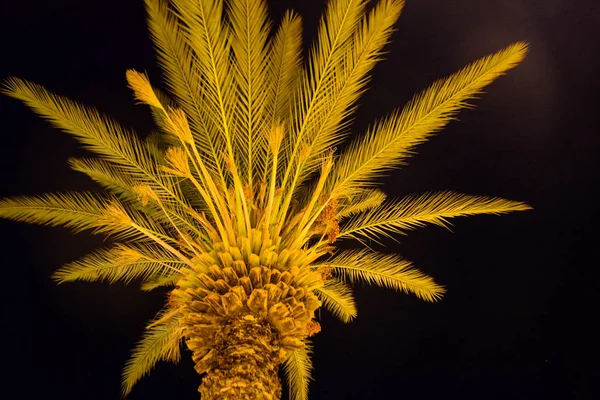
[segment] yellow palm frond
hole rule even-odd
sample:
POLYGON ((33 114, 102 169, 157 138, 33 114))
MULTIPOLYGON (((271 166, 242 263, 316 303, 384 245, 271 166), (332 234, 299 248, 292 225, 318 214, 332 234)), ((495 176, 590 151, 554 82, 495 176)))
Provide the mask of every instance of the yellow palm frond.
POLYGON ((189 45, 195 56, 193 60, 195 72, 202 79, 202 83, 195 87, 196 92, 202 87, 202 99, 204 103, 202 107, 210 119, 212 123, 216 125, 228 144, 231 145, 231 115, 235 96, 233 76, 230 72, 231 66, 229 65, 230 41, 228 28, 222 24, 224 6, 222 0, 205 0, 201 1, 185 0, 174 0, 173 5, 177 13, 185 23, 181 25, 181 32, 185 38, 185 42, 189 45))
POLYGON ((312 345, 305 341, 303 347, 293 351, 289 354, 283 363, 283 370, 289 386, 289 400, 308 400, 309 388, 309 384, 312 379, 311 374, 313 368, 311 359, 312 351, 312 345))
POLYGON ((137 198, 133 190, 134 183, 133 180, 117 167, 106 161, 100 158, 71 158, 68 161, 71 168, 76 171, 81 172, 87 175, 93 180, 101 185, 113 193, 124 199, 131 200, 137 198))
POLYGON ((267 65, 267 41, 270 29, 265 2, 252 0, 230 0, 228 4, 228 14, 231 25, 231 45, 234 57, 233 70, 238 91, 234 117, 235 119, 234 128, 239 131, 235 134, 240 138, 238 155, 242 160, 240 168, 248 173, 245 182, 252 188, 254 176, 260 174, 267 169, 266 160, 263 156, 266 145, 267 128, 263 115, 267 91, 265 90, 267 65))
MULTIPOLYGON (((244 186, 240 172, 240 166, 247 165, 247 154, 242 152, 234 153, 234 149, 238 149, 244 138, 239 135, 240 131, 233 129, 232 123, 235 112, 239 105, 236 86, 230 58, 232 40, 229 27, 223 23, 223 0, 205 0, 201 1, 185 0, 174 0, 173 4, 177 12, 185 22, 182 27, 188 43, 195 54, 194 63, 197 72, 202 78, 202 95, 203 107, 211 123, 216 127, 224 142, 224 155, 219 154, 214 156, 224 158, 227 171, 232 178, 237 213, 240 217, 237 221, 237 229, 244 233, 251 232, 248 202, 243 194, 244 186)), ((223 185, 226 186, 226 180, 222 179, 223 185)))
POLYGON ((314 169, 313 165, 318 157, 327 149, 337 144, 344 138, 343 134, 350 122, 349 118, 355 110, 354 106, 359 98, 363 94, 370 79, 368 74, 381 59, 383 54, 382 50, 388 42, 393 31, 393 27, 400 15, 404 4, 404 0, 382 0, 363 18, 356 31, 350 39, 351 45, 344 46, 344 53, 339 57, 342 61, 335 69, 335 79, 332 84, 324 86, 325 95, 321 113, 315 113, 315 132, 310 139, 311 157, 306 161, 304 176, 309 175, 314 169))
POLYGON ((326 12, 320 23, 317 39, 310 52, 307 68, 302 72, 294 99, 295 104, 291 109, 288 132, 283 146, 286 150, 284 157, 287 163, 283 176, 282 187, 287 191, 282 209, 280 218, 284 219, 293 194, 297 186, 304 162, 310 154, 310 135, 314 135, 322 116, 328 110, 327 87, 338 81, 336 77, 337 71, 340 67, 346 47, 350 42, 365 11, 366 0, 333 0, 328 3, 326 12))
POLYGON ((131 69, 126 71, 126 77, 129 87, 134 91, 134 98, 142 104, 146 104, 152 107, 155 107, 160 109, 164 109, 163 105, 155 93, 147 75, 131 69))
MULTIPOLYGON (((130 393, 134 385, 144 376, 148 374, 159 361, 170 361, 176 363, 180 360, 180 342, 183 329, 179 323, 180 317, 174 317, 165 322, 157 324, 146 330, 142 339, 133 350, 131 359, 127 362, 123 372, 122 383, 122 395, 125 396, 130 393)), ((168 312, 163 312, 158 315, 156 320, 160 319, 168 312)))
MULTIPOLYGON (((286 121, 289 115, 293 94, 303 67, 302 62, 302 21, 300 16, 288 10, 284 15, 279 27, 269 45, 267 71, 267 83, 264 116, 266 128, 272 130, 279 126, 283 130, 290 129, 286 121)), ((261 156, 265 161, 266 165, 271 162, 273 155, 268 146, 261 149, 261 156)), ((265 168, 262 172, 262 181, 268 181, 269 168, 265 168)), ((280 157, 278 153, 278 166, 283 168, 286 156, 280 157)), ((277 147, 278 152, 281 150, 281 142, 277 147)), ((275 175, 276 179, 281 178, 275 175)))
MULTIPOLYGON (((177 281, 181 279, 181 275, 177 273, 173 272, 174 273, 164 275, 154 278, 150 278, 142 282, 140 288, 143 291, 151 291, 160 287, 176 285, 177 281)), ((177 264, 183 264, 182 262, 177 264)))
POLYGON ((362 249, 364 250, 355 250, 345 251, 328 260, 327 264, 333 268, 333 272, 337 274, 343 279, 353 283, 361 282, 371 285, 375 285, 409 293, 414 293, 418 298, 432 302, 440 299, 445 292, 443 287, 435 283, 431 277, 412 267, 411 263, 394 254, 382 254, 362 249))
POLYGON ((287 11, 284 15, 280 25, 270 45, 269 54, 267 89, 267 96, 265 114, 266 123, 269 128, 277 125, 288 117, 289 107, 294 88, 302 66, 302 18, 291 11, 287 11))
POLYGON ((135 137, 132 133, 128 132, 115 121, 101 114, 92 108, 82 106, 64 97, 53 94, 39 85, 16 78, 11 78, 6 81, 4 91, 8 95, 22 100, 34 110, 62 129, 76 137, 83 145, 100 155, 107 161, 115 164, 135 178, 146 181, 153 186, 158 192, 163 193, 171 200, 185 207, 189 206, 182 197, 178 195, 176 184, 171 180, 158 173, 155 162, 144 144, 135 137))
POLYGON ((378 122, 362 137, 351 144, 349 148, 340 158, 337 165, 337 173, 330 181, 329 187, 335 196, 341 196, 354 190, 357 186, 373 186, 381 175, 381 172, 404 164, 406 158, 413 154, 413 147, 427 140, 431 134, 440 130, 453 118, 461 108, 468 106, 467 101, 481 93, 483 88, 508 70, 516 66, 526 55, 527 47, 526 43, 518 42, 492 55, 480 59, 447 78, 439 80, 427 89, 414 97, 406 106, 378 122))
MULTIPOLYGON (((167 2, 160 0, 145 0, 150 34, 153 41, 160 65, 168 87, 180 106, 184 109, 188 115, 194 118, 194 126, 199 129, 203 124, 195 118, 201 117, 200 95, 199 91, 200 85, 200 78, 194 71, 191 52, 178 25, 177 20, 171 15, 167 2)), ((164 100, 157 96, 164 106, 164 100)))
POLYGON ((108 201, 88 192, 68 192, 57 194, 47 194, 35 196, 22 196, 0 199, 0 217, 28 223, 58 226, 63 225, 77 232, 97 228, 98 219, 104 215, 108 201))
POLYGON ((497 215, 515 211, 523 211, 531 209, 526 203, 483 196, 475 196, 457 193, 450 191, 428 193, 418 196, 408 196, 398 201, 389 202, 362 214, 357 215, 347 222, 340 231, 339 238, 348 237, 356 238, 358 235, 369 238, 375 238, 379 236, 386 236, 391 237, 391 233, 401 233, 431 223, 446 227, 450 224, 445 219, 463 216, 482 214, 492 214, 497 215))
POLYGON ((352 289, 345 283, 330 279, 328 279, 322 287, 314 289, 315 292, 319 298, 323 302, 323 306, 331 312, 344 323, 350 323, 357 315, 356 304, 352 293, 352 289))
POLYGON ((10 96, 21 100, 39 114, 66 132, 72 135, 88 149, 102 156, 107 160, 121 166, 134 174, 151 175, 155 172, 151 158, 143 146, 136 138, 134 134, 125 130, 115 121, 92 108, 80 105, 62 96, 56 95, 48 91, 40 85, 17 78, 9 78, 5 83, 3 92, 10 96))
MULTIPOLYGON (((210 119, 209 113, 204 104, 202 89, 202 77, 194 61, 194 53, 186 40, 186 34, 178 21, 169 9, 167 2, 156 0, 145 0, 150 31, 167 84, 177 103, 182 108, 189 119, 193 130, 196 146, 199 152, 207 155, 205 161, 209 169, 217 173, 221 180, 225 182, 222 154, 225 144, 216 127, 210 119)), ((169 106, 175 108, 174 104, 167 102, 167 98, 155 89, 157 97, 164 107, 169 106)), ((163 113, 153 113, 160 127, 164 119, 163 113)))
POLYGON ((342 219, 358 213, 363 212, 378 206, 384 202, 387 196, 383 191, 376 189, 363 189, 352 195, 352 197, 340 203, 336 218, 342 219))
POLYGON ((137 279, 156 279, 175 274, 181 277, 180 268, 186 264, 175 259, 169 254, 154 248, 139 246, 127 246, 119 244, 111 248, 98 250, 85 256, 79 260, 69 263, 62 267, 53 274, 53 279, 59 283, 74 281, 105 281, 110 284, 120 281, 127 283, 137 279))

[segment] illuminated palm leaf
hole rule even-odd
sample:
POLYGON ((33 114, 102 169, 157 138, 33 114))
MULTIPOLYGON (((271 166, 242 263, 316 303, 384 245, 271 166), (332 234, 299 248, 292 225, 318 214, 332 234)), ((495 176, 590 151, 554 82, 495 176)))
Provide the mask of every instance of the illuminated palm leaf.
MULTIPOLYGON (((136 382, 151 371, 158 361, 170 361, 176 363, 180 360, 180 341, 183 328, 180 323, 180 315, 153 326, 147 329, 142 339, 133 350, 132 357, 126 364, 123 374, 123 396, 129 394, 136 382)), ((160 313, 156 320, 160 320, 166 313, 160 313)))
POLYGON ((447 191, 436 193, 429 193, 419 196, 408 196, 400 200, 387 203, 356 216, 347 222, 342 229, 338 237, 356 237, 360 235, 370 238, 374 238, 378 236, 389 236, 393 233, 402 233, 423 226, 427 223, 432 223, 446 228, 449 224, 447 219, 462 216, 482 214, 493 214, 497 215, 510 212, 528 210, 532 208, 521 202, 483 196, 474 196, 447 191))
POLYGON ((417 95, 403 108, 394 112, 389 116, 377 122, 365 135, 351 144, 349 150, 342 155, 336 170, 337 174, 331 180, 330 189, 339 197, 357 186, 371 186, 377 184, 382 171, 405 164, 405 159, 413 154, 413 148, 428 139, 434 133, 440 130, 452 119, 461 108, 468 106, 468 100, 480 94, 483 88, 508 70, 516 66, 525 56, 528 46, 524 43, 516 43, 495 54, 483 58, 469 65, 447 78, 439 80, 424 91, 417 95))
POLYGON ((105 281, 110 284, 119 281, 128 283, 136 279, 164 279, 165 275, 171 275, 175 274, 181 278, 182 276, 179 270, 185 263, 174 258, 169 254, 152 247, 138 245, 134 247, 126 247, 121 244, 108 249, 103 249, 85 256, 80 260, 69 263, 54 273, 53 278, 59 283, 78 280, 87 281, 105 281))
POLYGON ((351 288, 341 282, 330 280, 329 279, 324 286, 315 290, 316 294, 323 303, 323 306, 331 312, 343 322, 347 323, 357 316, 357 310, 351 288))
POLYGON ((311 373, 313 368, 311 359, 312 353, 312 347, 309 343, 305 343, 303 347, 292 352, 289 355, 283 363, 283 370, 289 385, 289 400, 303 400, 308 399, 309 385, 311 378, 311 373))
POLYGON ((411 263, 394 254, 382 254, 364 250, 353 250, 340 253, 326 263, 343 279, 353 283, 360 282, 403 291, 407 293, 413 293, 418 297, 427 301, 435 301, 440 299, 445 291, 443 287, 435 283, 432 278, 418 270, 413 268, 411 263))

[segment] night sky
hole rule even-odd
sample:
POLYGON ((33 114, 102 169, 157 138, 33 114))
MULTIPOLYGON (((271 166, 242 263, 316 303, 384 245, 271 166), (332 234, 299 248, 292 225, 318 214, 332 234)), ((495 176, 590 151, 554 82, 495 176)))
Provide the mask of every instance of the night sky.
MULTIPOLYGON (((523 399, 598 399, 597 328, 593 327, 597 314, 598 283, 592 277, 598 266, 596 247, 598 168, 600 68, 600 3, 596 0, 408 0, 386 59, 375 69, 370 90, 362 97, 352 132, 363 133, 369 123, 407 102, 414 93, 472 61, 521 39, 531 43, 531 52, 523 63, 487 88, 476 109, 463 111, 445 130, 420 147, 408 166, 381 178, 390 197, 448 189, 466 193, 495 196, 529 203, 535 210, 499 216, 482 216, 454 219, 453 233, 436 226, 422 228, 388 243, 386 251, 400 253, 449 289, 442 302, 425 304, 414 296, 375 287, 355 287, 359 317, 345 326, 326 311, 320 312, 323 331, 315 337, 314 378, 310 399, 398 399, 402 398, 523 399)), ((161 307, 166 292, 143 293, 135 286, 80 283, 57 286, 49 279, 52 271, 102 245, 102 238, 86 234, 72 235, 69 230, 4 221, 0 221, 2 265, 3 382, 0 397, 7 399, 119 399, 122 368, 145 325, 161 307)), ((145 136, 153 124, 147 107, 135 105, 125 80, 125 69, 146 70, 156 84, 161 79, 147 31, 143 0, 18 0, 3 0, 0 6, 0 77, 17 76, 40 83, 55 92, 96 107, 145 136)), ((85 175, 69 170, 67 157, 85 155, 72 137, 52 127, 18 101, 2 95, 0 102, 2 129, 0 197, 97 188, 85 175)), ((133 389, 130 399, 197 399, 199 382, 188 351, 178 366, 162 363, 133 389)), ((271 16, 277 20, 289 6, 304 16, 306 42, 313 37, 325 1, 270 1, 271 16)))

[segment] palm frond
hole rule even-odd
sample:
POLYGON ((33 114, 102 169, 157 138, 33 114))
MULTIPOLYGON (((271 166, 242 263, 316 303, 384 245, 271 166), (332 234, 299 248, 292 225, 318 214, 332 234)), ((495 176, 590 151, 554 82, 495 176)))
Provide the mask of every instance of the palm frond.
POLYGON ((355 105, 360 96, 364 93, 370 80, 369 73, 382 58, 384 46, 388 43, 393 31, 393 27, 399 17, 404 5, 404 0, 382 0, 364 17, 350 40, 351 44, 344 47, 344 53, 339 57, 343 60, 336 69, 334 81, 330 84, 325 86, 324 104, 320 113, 315 113, 315 130, 310 139, 311 157, 306 161, 304 176, 308 176, 314 169, 314 165, 320 155, 327 149, 339 143, 344 137, 350 122, 349 118, 356 109, 355 105))
POLYGON ((171 255, 154 248, 140 246, 127 246, 119 244, 111 248, 98 250, 85 256, 79 260, 67 264, 55 272, 52 277, 58 284, 77 280, 90 282, 97 281, 105 281, 110 284, 120 281, 129 283, 137 279, 157 279, 169 275, 175 274, 181 277, 179 269, 186 264, 175 259, 171 255))
POLYGON ((107 161, 113 163, 133 177, 149 184, 157 191, 164 194, 171 200, 185 207, 189 206, 182 197, 178 195, 175 181, 157 171, 157 167, 146 147, 136 136, 122 128, 117 122, 101 114, 92 108, 82 106, 64 97, 53 94, 39 85, 16 78, 9 78, 5 84, 4 92, 10 96, 17 98, 23 101, 35 111, 62 129, 76 137, 84 146, 100 155, 107 161))
POLYGON ((67 161, 73 170, 86 174, 93 180, 101 185, 113 193, 124 199, 131 200, 138 198, 133 189, 135 184, 131 177, 112 164, 100 158, 72 158, 67 161))
POLYGON ((382 254, 362 249, 364 250, 356 250, 344 251, 326 262, 330 265, 334 273, 338 274, 343 279, 353 283, 360 282, 414 294, 421 299, 432 302, 440 299, 445 292, 443 287, 435 283, 431 277, 412 267, 412 263, 393 254, 382 254))
POLYGON ((148 76, 132 69, 126 71, 126 78, 129 86, 134 93, 134 98, 141 104, 145 104, 155 108, 164 109, 163 105, 157 96, 149 80, 148 76))
MULTIPOLYGON (((243 194, 244 187, 243 178, 240 172, 240 166, 248 165, 248 154, 243 152, 235 153, 234 149, 239 149, 245 138, 239 135, 241 132, 232 126, 239 100, 230 58, 231 52, 231 34, 229 26, 223 23, 223 0, 213 0, 195 1, 189 0, 174 0, 173 4, 183 23, 182 27, 189 45, 195 53, 194 64, 202 79, 202 93, 203 107, 210 121, 216 128, 224 145, 223 150, 225 154, 214 154, 224 159, 228 175, 232 178, 237 214, 241 216, 237 220, 237 228, 242 232, 250 232, 250 220, 248 202, 243 194)), ((222 173, 220 173, 222 187, 226 187, 227 183, 222 173)), ((226 235, 224 227, 220 229, 222 236, 226 235)), ((220 208, 224 208, 223 201, 220 208)), ((217 192, 213 187, 212 192, 217 192)), ((229 222, 223 225, 229 226, 229 222)))
POLYGON ((400 233, 423 226, 427 223, 432 223, 446 228, 449 224, 446 219, 463 216, 482 214, 491 214, 498 215, 515 211, 523 211, 531 209, 526 203, 483 196, 475 196, 457 193, 450 191, 428 193, 418 196, 408 196, 397 201, 390 201, 365 213, 357 215, 347 222, 342 228, 338 237, 351 237, 355 238, 359 235, 368 238, 374 238, 380 236, 386 236, 391 237, 391 233, 400 233))
POLYGON ((171 274, 160 276, 154 278, 150 278, 142 282, 140 288, 143 291, 151 291, 160 287, 167 286, 171 286, 176 285, 177 281, 181 279, 181 275, 177 273, 171 273, 171 274))
POLYGON ((284 361, 282 367, 289 386, 289 400, 308 400, 309 384, 312 379, 311 374, 312 369, 313 369, 311 357, 312 353, 312 346, 309 342, 304 342, 304 346, 291 352, 284 361))
POLYGON ((300 182, 304 164, 311 153, 310 145, 322 116, 328 109, 328 87, 336 83, 345 50, 365 12, 366 0, 332 0, 328 4, 325 14, 321 20, 316 41, 311 50, 308 61, 308 66, 302 73, 293 99, 294 103, 289 120, 289 127, 283 146, 285 150, 283 154, 283 160, 286 165, 281 184, 285 194, 279 217, 281 225, 285 219, 293 196, 300 182))
POLYGON ((203 109, 211 120, 219 129, 226 141, 231 141, 231 116, 235 94, 233 76, 230 72, 229 58, 230 48, 230 40, 228 28, 222 24, 223 16, 223 0, 215 0, 195 1, 189 0, 174 0, 173 5, 180 20, 181 32, 184 36, 186 42, 195 56, 192 61, 196 72, 202 80, 202 84, 195 87, 196 91, 202 88, 203 109))
POLYGON ((228 14, 231 27, 231 45, 234 57, 233 68, 236 84, 238 89, 234 128, 240 131, 235 134, 241 138, 239 149, 244 162, 241 166, 242 170, 247 172, 246 183, 253 188, 253 176, 264 171, 267 167, 265 158, 261 156, 261 149, 266 147, 266 136, 267 128, 263 115, 267 93, 265 89, 267 65, 267 41, 270 29, 270 23, 267 16, 267 9, 265 1, 245 0, 232 0, 228 2, 229 10, 228 14))
POLYGON ((358 213, 363 212, 378 206, 386 200, 386 195, 383 191, 376 189, 363 189, 354 194, 348 199, 340 203, 339 209, 337 213, 337 218, 342 219, 358 213))
POLYGON ((28 223, 57 226, 61 225, 72 229, 76 232, 88 229, 98 228, 98 219, 104 217, 108 201, 91 193, 83 192, 74 193, 68 192, 56 194, 46 194, 35 196, 22 196, 0 199, 0 217, 28 223))
MULTIPOLYGON (((167 86, 179 104, 193 120, 193 124, 197 129, 203 125, 197 118, 201 115, 200 96, 199 90, 200 86, 200 77, 194 71, 191 51, 185 40, 177 21, 170 13, 167 2, 160 0, 145 0, 147 14, 150 33, 167 86)), ((162 104, 166 105, 163 100, 159 98, 162 104)))
POLYGON ((302 18, 291 11, 286 11, 279 27, 270 45, 269 52, 267 91, 265 118, 268 127, 276 126, 281 121, 287 119, 292 94, 302 66, 302 18))
MULTIPOLYGON (((122 395, 124 397, 130 393, 134 385, 144 376, 148 374, 158 361, 170 361, 175 363, 179 361, 180 357, 180 341, 183 329, 179 322, 180 317, 175 317, 163 323, 157 324, 146 330, 142 339, 133 350, 131 359, 127 362, 123 372, 122 381, 122 395)), ((159 314, 156 319, 162 318, 166 312, 159 314)))
POLYGON ((102 156, 107 160, 121 166, 134 174, 142 173, 146 176, 155 172, 150 157, 143 146, 136 138, 134 134, 125 130, 115 121, 92 108, 80 105, 62 96, 56 95, 37 84, 13 77, 6 80, 3 92, 10 96, 21 100, 36 112, 61 129, 72 135, 88 149, 102 156))
MULTIPOLYGON (((151 37, 154 43, 160 65, 167 81, 167 85, 179 106, 183 108, 193 130, 196 147, 201 154, 206 154, 205 162, 209 168, 225 181, 223 170, 222 152, 224 147, 224 143, 218 132, 218 129, 211 120, 204 103, 202 91, 202 77, 194 61, 194 52, 187 42, 185 31, 177 17, 169 8, 166 2, 158 0, 145 0, 151 37)), ((161 97, 161 92, 154 90, 163 106, 167 106, 166 98, 161 97)), ((162 113, 152 113, 157 114, 159 126, 163 120, 162 113)), ((172 104, 168 104, 174 108, 172 104)))
POLYGON ((414 97, 406 106, 376 123, 364 136, 350 144, 349 148, 340 158, 337 165, 336 174, 331 178, 329 187, 337 197, 350 192, 358 186, 373 186, 383 171, 405 164, 405 159, 413 154, 412 149, 417 145, 429 139, 432 133, 439 131, 453 118, 461 108, 469 106, 467 101, 481 93, 483 88, 508 70, 516 66, 526 55, 527 47, 526 43, 518 42, 492 55, 480 59, 447 78, 439 80, 427 89, 414 97))
POLYGON ((336 280, 328 279, 322 287, 314 289, 315 292, 319 298, 323 302, 323 306, 331 312, 344 323, 348 323, 357 316, 356 304, 353 296, 351 287, 344 283, 336 280))

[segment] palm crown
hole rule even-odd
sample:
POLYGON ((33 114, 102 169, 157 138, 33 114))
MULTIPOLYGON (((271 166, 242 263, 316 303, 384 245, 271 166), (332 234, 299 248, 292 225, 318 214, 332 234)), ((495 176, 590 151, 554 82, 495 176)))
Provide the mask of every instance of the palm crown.
POLYGON ((70 159, 71 168, 86 174, 105 188, 109 196, 78 192, 3 199, 0 203, 0 216, 24 222, 66 226, 76 231, 88 230, 109 235, 114 243, 61 268, 53 275, 58 283, 77 280, 115 282, 141 280, 143 290, 172 286, 166 306, 148 326, 125 368, 123 378, 124 394, 160 360, 178 361, 182 339, 192 353, 197 372, 205 375, 199 390, 204 398, 278 398, 282 390, 276 372, 282 364, 294 399, 307 399, 311 365, 309 337, 321 330, 314 313, 322 305, 346 323, 357 315, 349 283, 362 282, 410 292, 427 301, 436 301, 445 289, 398 255, 378 253, 370 248, 336 251, 335 242, 343 238, 374 241, 430 223, 446 226, 449 218, 475 214, 496 214, 529 209, 526 204, 502 199, 467 195, 446 191, 390 200, 376 186, 380 172, 404 165, 416 146, 441 129, 488 84, 524 58, 527 44, 517 43, 473 63, 422 91, 403 107, 378 121, 337 156, 334 148, 348 136, 352 114, 402 10, 403 0, 381 0, 369 11, 364 0, 331 0, 321 21, 318 34, 305 62, 302 57, 300 16, 288 11, 273 32, 262 0, 174 0, 145 0, 150 30, 170 96, 153 87, 146 75, 129 69, 125 75, 137 101, 149 106, 159 129, 143 140, 96 110, 51 93, 36 84, 16 78, 7 79, 3 92, 24 102, 36 112, 70 134, 98 157, 70 159))

